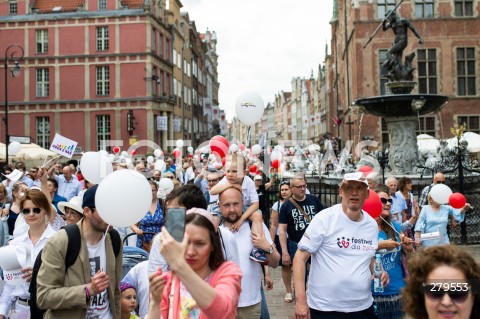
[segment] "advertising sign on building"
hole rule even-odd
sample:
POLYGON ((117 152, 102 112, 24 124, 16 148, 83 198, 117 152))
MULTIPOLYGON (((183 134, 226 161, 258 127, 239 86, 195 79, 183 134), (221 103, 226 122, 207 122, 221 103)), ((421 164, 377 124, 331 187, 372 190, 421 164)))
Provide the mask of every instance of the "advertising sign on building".
POLYGON ((168 131, 168 117, 166 116, 157 116, 156 121, 157 119, 157 131, 168 131))
POLYGON ((181 119, 177 118, 176 118, 173 120, 174 132, 180 132, 181 130, 181 119))

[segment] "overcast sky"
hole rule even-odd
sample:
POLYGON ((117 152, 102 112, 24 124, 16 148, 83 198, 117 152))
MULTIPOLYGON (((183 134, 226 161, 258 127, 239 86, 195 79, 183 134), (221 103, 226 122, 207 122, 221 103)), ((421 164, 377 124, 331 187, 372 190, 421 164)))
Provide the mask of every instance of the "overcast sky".
POLYGON ((265 103, 274 101, 275 94, 282 90, 291 91, 291 77, 302 77, 309 78, 313 68, 315 78, 319 64, 323 63, 326 43, 330 46, 331 31, 329 22, 332 16, 332 0, 245 0, 241 1, 225 0, 181 0, 184 7, 181 11, 187 11, 191 20, 194 20, 198 31, 204 33, 207 28, 217 33, 217 53, 219 57, 219 64, 218 68, 220 87, 219 97, 220 107, 227 112, 227 118, 231 119, 235 114, 235 101, 243 91, 255 91, 261 95, 265 103))

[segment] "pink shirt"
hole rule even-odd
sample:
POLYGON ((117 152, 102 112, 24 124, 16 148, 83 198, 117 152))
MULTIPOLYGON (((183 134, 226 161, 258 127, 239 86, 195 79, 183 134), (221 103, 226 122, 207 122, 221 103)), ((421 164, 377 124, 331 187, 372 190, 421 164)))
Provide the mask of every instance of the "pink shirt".
MULTIPOLYGON (((241 288, 241 281, 242 273, 240 268, 234 263, 229 261, 225 261, 213 272, 211 280, 211 286, 216 290, 216 297, 208 307, 201 309, 200 319, 214 318, 223 319, 235 319, 241 288)), ((168 272, 165 286, 162 297, 161 308, 162 317, 167 319, 169 310, 169 298, 172 282, 172 273, 168 272)), ((173 319, 177 319, 179 316, 180 306, 179 302, 180 298, 180 286, 178 282, 179 278, 176 277, 177 283, 175 287, 173 302, 173 319)))

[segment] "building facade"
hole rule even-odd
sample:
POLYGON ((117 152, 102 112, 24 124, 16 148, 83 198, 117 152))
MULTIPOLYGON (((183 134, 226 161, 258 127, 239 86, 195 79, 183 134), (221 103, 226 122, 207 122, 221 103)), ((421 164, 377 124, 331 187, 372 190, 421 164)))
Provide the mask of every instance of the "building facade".
MULTIPOLYGON (((0 49, 3 54, 10 44, 17 44, 24 48, 25 54, 21 64, 22 70, 19 76, 8 80, 9 130, 9 135, 30 136, 33 142, 47 149, 56 132, 78 142, 81 151, 106 149, 102 144, 102 140, 118 140, 124 150, 138 140, 153 141, 166 150, 168 140, 193 138, 194 123, 202 123, 204 138, 207 138, 205 118, 201 112, 193 112, 194 107, 192 71, 196 73, 190 62, 193 50, 204 51, 206 47, 202 41, 197 41, 192 48, 188 43, 196 30, 192 30, 192 23, 180 16, 181 2, 177 0, 143 1, 127 0, 69 1, 59 6, 58 1, 44 0, 31 1, 9 0, 0 3, 0 49)), ((197 93, 204 94, 205 90, 195 86, 197 93)), ((140 153, 151 152, 151 149, 139 149, 140 153)), ((204 55, 199 53, 199 59, 204 59, 204 55)), ((2 77, 0 87, 4 85, 2 77)), ((204 65, 203 61, 196 65, 204 65)))

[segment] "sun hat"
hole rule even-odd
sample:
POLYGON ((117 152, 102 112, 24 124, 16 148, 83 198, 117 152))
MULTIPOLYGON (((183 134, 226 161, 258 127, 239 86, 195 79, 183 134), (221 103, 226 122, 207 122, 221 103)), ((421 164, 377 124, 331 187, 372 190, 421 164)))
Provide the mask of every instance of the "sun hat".
POLYGON ((72 197, 68 202, 59 202, 58 204, 58 208, 64 215, 65 213, 65 208, 68 207, 82 214, 83 216, 82 202, 82 198, 79 196, 74 196, 76 197, 72 197))

